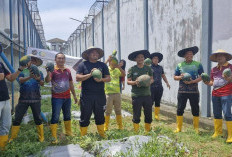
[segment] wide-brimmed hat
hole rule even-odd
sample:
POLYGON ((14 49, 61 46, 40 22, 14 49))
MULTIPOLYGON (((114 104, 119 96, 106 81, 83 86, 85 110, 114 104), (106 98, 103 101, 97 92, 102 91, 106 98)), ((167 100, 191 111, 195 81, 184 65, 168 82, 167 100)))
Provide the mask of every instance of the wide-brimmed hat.
POLYGON ((88 55, 91 51, 96 50, 99 54, 99 58, 98 59, 102 58, 104 56, 104 52, 101 48, 93 47, 94 46, 90 47, 83 52, 82 54, 82 58, 86 60, 88 60, 88 55))
POLYGON ((218 49, 217 51, 213 53, 210 57, 210 60, 214 62, 217 62, 217 54, 223 54, 226 58, 227 62, 228 61, 232 59, 232 55, 224 50, 222 49, 218 49))
POLYGON ((178 52, 178 56, 180 57, 184 57, 186 52, 191 51, 193 52, 193 56, 194 55, 198 52, 199 48, 196 46, 192 47, 191 47, 183 49, 178 52))
POLYGON ((158 57, 159 59, 159 63, 162 61, 163 57, 163 55, 162 54, 158 52, 155 52, 150 55, 150 59, 153 59, 153 57, 158 57))
POLYGON ((150 52, 147 50, 138 50, 140 51, 135 51, 130 54, 129 53, 128 59, 132 61, 135 61, 135 58, 138 56, 136 55, 143 54, 145 59, 150 57, 150 52))
POLYGON ((31 60, 34 60, 34 63, 33 64, 37 66, 39 66, 43 64, 43 63, 42 59, 41 59, 36 56, 32 54, 27 55, 31 57, 31 60))

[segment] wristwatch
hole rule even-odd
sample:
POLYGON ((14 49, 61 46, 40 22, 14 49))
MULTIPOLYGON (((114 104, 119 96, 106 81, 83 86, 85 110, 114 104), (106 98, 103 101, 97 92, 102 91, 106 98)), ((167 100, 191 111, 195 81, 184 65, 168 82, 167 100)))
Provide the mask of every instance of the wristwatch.
POLYGON ((22 72, 23 70, 19 68, 18 67, 18 71, 22 72))

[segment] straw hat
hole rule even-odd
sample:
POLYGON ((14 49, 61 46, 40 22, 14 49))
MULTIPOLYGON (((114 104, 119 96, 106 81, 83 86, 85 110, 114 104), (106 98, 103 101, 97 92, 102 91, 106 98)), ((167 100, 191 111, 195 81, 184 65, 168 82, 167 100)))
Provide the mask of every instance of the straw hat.
POLYGON ((227 62, 228 61, 232 59, 232 55, 227 52, 226 51, 222 49, 218 49, 217 51, 213 53, 210 57, 210 60, 214 62, 217 62, 217 54, 223 54, 226 58, 227 62))
POLYGON ((88 60, 88 55, 91 51, 96 50, 99 54, 99 58, 98 59, 102 58, 104 56, 104 52, 101 48, 93 47, 94 46, 90 47, 83 52, 82 54, 82 58, 86 60, 88 60))

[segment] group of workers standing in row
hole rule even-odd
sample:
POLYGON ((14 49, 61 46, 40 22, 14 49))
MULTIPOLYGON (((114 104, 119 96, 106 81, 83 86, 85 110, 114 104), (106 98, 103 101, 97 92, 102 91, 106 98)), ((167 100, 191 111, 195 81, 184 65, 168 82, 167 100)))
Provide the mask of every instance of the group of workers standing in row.
MULTIPOLYGON (((52 108, 52 116, 50 124, 52 138, 52 144, 58 144, 57 131, 60 113, 62 109, 66 136, 73 136, 71 125, 71 92, 73 96, 75 103, 79 103, 75 92, 71 72, 65 65, 65 54, 61 53, 57 53, 55 57, 56 64, 53 72, 48 71, 44 79, 42 71, 38 77, 32 73, 27 69, 33 64, 40 67, 42 60, 34 56, 31 57, 31 61, 25 66, 20 66, 16 72, 12 74, 6 69, 3 63, 0 63, 0 147, 3 151, 6 144, 13 141, 17 137, 23 117, 29 107, 31 107, 40 142, 44 142, 44 136, 42 120, 40 115, 41 109, 41 103, 40 86, 44 86, 44 81, 52 83, 52 96, 51 100, 52 108), (15 116, 12 127, 11 126, 11 109, 8 91, 5 79, 11 82, 18 78, 20 85, 20 94, 18 104, 15 110, 15 116), (8 137, 10 128, 11 127, 11 134, 10 138, 8 137)), ((121 107, 121 92, 120 88, 124 89, 125 83, 122 88, 120 82, 124 82, 126 74, 125 69, 125 61, 119 64, 110 55, 105 64, 99 60, 104 56, 104 52, 101 48, 91 47, 82 53, 83 62, 78 65, 76 80, 81 83, 80 104, 80 108, 81 114, 79 123, 80 127, 80 136, 86 136, 90 122, 90 118, 93 112, 98 132, 101 137, 105 138, 105 133, 109 128, 110 117, 113 107, 115 112, 118 129, 123 130, 121 107), (94 78, 92 74, 96 68, 101 71, 102 77, 98 78, 94 78)), ((133 86, 131 91, 133 114, 133 120, 134 131, 138 133, 142 107, 144 110, 145 133, 147 133, 151 130, 152 114, 152 107, 154 103, 155 119, 159 121, 160 103, 163 93, 162 78, 169 89, 170 87, 162 66, 159 65, 163 58, 163 54, 156 52, 151 54, 146 50, 141 50, 130 53, 128 57, 129 60, 136 62, 134 66, 130 67, 127 74, 127 84, 133 86), (149 86, 142 86, 137 78, 142 75, 150 75, 149 86), (153 63, 149 66, 144 64, 145 58, 150 58, 153 63)), ((183 49, 178 52, 178 56, 186 59, 177 65, 174 75, 174 80, 179 81, 179 87, 177 97, 178 102, 177 107, 177 126, 176 133, 181 132, 183 121, 183 116, 187 101, 189 100, 193 117, 193 125, 196 133, 199 133, 199 96, 198 83, 202 80, 201 75, 204 71, 201 63, 193 60, 193 56, 199 51, 197 46, 183 49), (189 73, 192 77, 188 80, 184 79, 184 73, 189 73)), ((232 75, 228 76, 223 75, 223 71, 229 67, 232 71, 232 66, 228 61, 232 59, 232 55, 223 50, 218 50, 210 56, 210 60, 217 63, 216 67, 212 68, 209 81, 204 81, 205 84, 213 87, 212 97, 215 129, 212 138, 222 136, 222 110, 226 121, 228 136, 226 142, 232 143, 232 116, 231 112, 232 96, 232 75)))

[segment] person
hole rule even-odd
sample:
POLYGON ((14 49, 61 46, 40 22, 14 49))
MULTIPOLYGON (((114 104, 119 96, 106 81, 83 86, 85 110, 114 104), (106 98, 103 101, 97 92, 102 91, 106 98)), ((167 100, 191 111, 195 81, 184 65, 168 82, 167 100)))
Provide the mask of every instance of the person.
POLYGON ((19 98, 18 103, 15 109, 15 119, 13 120, 13 124, 11 130, 11 137, 9 141, 10 142, 12 142, 17 137, 20 127, 21 122, 23 118, 29 107, 31 108, 36 126, 38 134, 39 141, 42 142, 44 141, 44 135, 43 128, 42 119, 40 115, 41 111, 41 101, 40 86, 44 86, 44 79, 43 74, 40 70, 40 75, 38 76, 34 74, 29 70, 33 63, 34 65, 39 66, 43 63, 41 59, 36 57, 31 57, 31 61, 28 64, 28 68, 23 70, 18 77, 19 78, 20 88, 20 94, 19 98))
POLYGON ((152 71, 151 67, 144 65, 144 59, 151 57, 149 51, 145 50, 138 50, 140 51, 131 52, 133 53, 129 54, 128 59, 135 62, 138 63, 130 68, 129 67, 127 78, 127 84, 132 86, 132 91, 131 89, 132 96, 133 116, 133 120, 132 118, 134 129, 134 131, 137 132, 139 131, 139 122, 140 124, 141 111, 142 107, 144 108, 145 124, 145 130, 147 134, 151 129, 152 115, 152 101, 151 97, 150 86, 145 87, 141 87, 138 80, 137 79, 138 77, 145 74, 150 76, 150 84, 152 83, 153 82, 153 78, 152 71))
POLYGON ((194 129, 196 133, 199 133, 199 95, 198 84, 201 80, 201 79, 200 75, 204 72, 203 67, 201 63, 193 60, 193 56, 198 52, 198 46, 193 46, 195 47, 191 47, 183 49, 178 52, 178 56, 181 57, 185 58, 185 61, 178 64, 176 68, 174 76, 174 80, 179 81, 179 86, 177 98, 178 102, 177 109, 177 128, 175 131, 175 133, 181 132, 182 128, 184 111, 186 107, 187 100, 189 100, 193 117, 193 123, 194 129), (184 74, 187 73, 191 75, 191 76, 190 80, 184 80, 183 82, 184 74))
POLYGON ((71 99, 70 90, 72 94, 76 105, 77 101, 77 97, 75 93, 72 76, 71 75, 71 71, 66 67, 65 66, 66 59, 64 54, 60 52, 55 55, 55 60, 56 64, 53 72, 52 73, 48 71, 45 80, 47 83, 51 81, 52 87, 52 100, 51 98, 52 106, 52 115, 51 122, 50 126, 53 139, 52 140, 52 144, 56 144, 58 143, 57 134, 57 130, 59 119, 61 108, 63 112, 63 117, 65 129, 65 134, 68 136, 73 136, 71 128, 71 99))
POLYGON ((118 129, 122 130, 123 128, 122 122, 121 107, 121 100, 120 85, 120 81, 119 83, 120 78, 125 77, 125 72, 118 63, 118 61, 117 59, 110 56, 109 57, 106 62, 106 65, 109 61, 109 70, 111 78, 111 81, 105 83, 106 102, 106 110, 105 119, 104 130, 107 131, 108 129, 110 118, 110 114, 111 116, 113 105, 116 116, 116 120, 118 125, 118 129))
POLYGON ((151 67, 153 71, 153 77, 154 81, 151 85, 151 92, 152 102, 155 103, 154 111, 156 120, 160 120, 159 116, 160 108, 160 104, 163 93, 162 78, 170 90, 170 86, 166 77, 164 73, 163 67, 158 64, 162 61, 163 57, 163 55, 161 53, 157 52, 150 54, 150 59, 152 60, 152 64, 151 67))
POLYGON ((213 138, 215 138, 219 136, 222 136, 223 132, 222 127, 223 129, 222 111, 223 111, 226 122, 228 134, 226 142, 228 143, 232 143, 232 116, 231 112, 232 96, 232 76, 223 75, 223 71, 228 68, 232 71, 232 66, 228 61, 232 59, 232 55, 226 52, 225 50, 219 49, 209 57, 212 62, 217 62, 217 66, 213 67, 211 70, 210 81, 206 82, 204 82, 206 85, 213 86, 212 97, 213 110, 214 118, 214 133, 212 137, 213 138))
POLYGON ((105 136, 104 127, 105 117, 104 119, 104 114, 106 102, 106 98, 105 94, 104 87, 105 82, 110 82, 111 79, 110 76, 109 70, 106 64, 102 62, 98 61, 98 60, 104 56, 104 52, 102 49, 94 47, 90 47, 82 53, 82 58, 86 60, 79 64, 76 77, 77 81, 82 81, 82 85, 81 83, 82 88, 80 96, 80 111, 81 109, 80 123, 79 121, 80 126, 81 136, 85 136, 87 133, 87 129, 90 123, 90 118, 92 114, 92 112, 94 113, 95 123, 97 125, 97 129, 100 136, 104 138, 105 136), (95 69, 99 69, 100 70, 102 74, 102 78, 101 79, 92 77, 92 73, 95 69))
POLYGON ((16 72, 11 74, 5 67, 3 63, 1 61, 0 63, 0 94, 1 92, 0 97, 0 149, 1 151, 5 150, 5 147, 7 143, 8 139, 9 129, 10 131, 12 117, 11 116, 11 110, 10 99, 7 86, 5 79, 6 79, 11 82, 13 82, 23 70, 26 67, 19 67, 17 71, 16 72))
MULTIPOLYGON (((120 77, 120 91, 121 93, 123 89, 124 91, 125 87, 125 75, 124 77, 120 77)), ((126 62, 123 58, 121 61, 120 59, 119 66, 125 71, 126 66, 126 62)))

